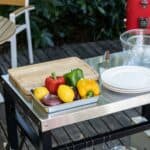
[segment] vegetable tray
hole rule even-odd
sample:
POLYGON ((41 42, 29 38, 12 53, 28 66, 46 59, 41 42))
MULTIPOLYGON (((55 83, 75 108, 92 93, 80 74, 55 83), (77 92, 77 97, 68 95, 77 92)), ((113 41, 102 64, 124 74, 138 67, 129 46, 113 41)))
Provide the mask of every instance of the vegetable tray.
POLYGON ((85 77, 88 78, 98 80, 99 76, 97 72, 84 61, 77 57, 67 57, 69 58, 60 59, 46 62, 37 64, 29 65, 27 66, 10 69, 8 71, 9 76, 10 80, 23 95, 27 96, 31 96, 31 89, 33 89, 37 87, 42 86, 44 85, 44 81, 47 76, 48 76, 53 72, 55 72, 58 76, 61 75, 62 75, 72 70, 72 69, 79 68, 83 70, 84 74, 85 77))
POLYGON ((96 103, 99 97, 99 96, 92 97, 87 99, 84 99, 76 100, 72 102, 59 104, 60 105, 50 106, 46 106, 40 102, 40 101, 35 98, 33 94, 31 94, 33 99, 32 101, 33 107, 34 108, 39 111, 45 111, 45 112, 50 114, 51 113, 55 113, 64 111, 68 111, 70 109, 75 109, 75 108, 84 106, 85 107, 92 104, 96 103))

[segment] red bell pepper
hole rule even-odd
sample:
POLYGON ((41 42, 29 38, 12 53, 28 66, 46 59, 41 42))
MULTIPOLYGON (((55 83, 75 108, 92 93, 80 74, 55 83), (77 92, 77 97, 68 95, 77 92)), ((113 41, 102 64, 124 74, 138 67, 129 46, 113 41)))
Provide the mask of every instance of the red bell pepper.
POLYGON ((54 73, 52 73, 51 76, 47 77, 45 80, 45 86, 49 91, 51 94, 55 94, 56 95, 57 94, 57 90, 59 86, 59 85, 64 84, 65 84, 65 80, 63 76, 56 76, 56 74, 54 73))

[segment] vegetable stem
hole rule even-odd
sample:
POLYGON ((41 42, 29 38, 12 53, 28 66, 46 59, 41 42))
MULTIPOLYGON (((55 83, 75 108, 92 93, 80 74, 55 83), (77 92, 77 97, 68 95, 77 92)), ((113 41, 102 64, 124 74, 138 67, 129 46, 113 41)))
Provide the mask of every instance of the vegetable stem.
POLYGON ((53 79, 58 79, 56 77, 56 73, 54 72, 52 72, 51 75, 53 79))

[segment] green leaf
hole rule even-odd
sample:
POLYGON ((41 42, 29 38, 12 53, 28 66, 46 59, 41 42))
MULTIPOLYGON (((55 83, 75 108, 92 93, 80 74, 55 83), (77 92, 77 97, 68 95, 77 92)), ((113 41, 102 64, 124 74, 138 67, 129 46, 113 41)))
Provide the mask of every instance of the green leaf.
POLYGON ((99 12, 104 15, 106 15, 106 13, 104 9, 105 8, 100 7, 97 7, 99 12))

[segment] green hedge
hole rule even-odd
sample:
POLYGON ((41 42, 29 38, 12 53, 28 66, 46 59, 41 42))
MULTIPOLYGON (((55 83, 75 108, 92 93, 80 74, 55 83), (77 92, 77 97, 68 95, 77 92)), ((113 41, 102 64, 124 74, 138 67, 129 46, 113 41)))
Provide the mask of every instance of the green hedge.
MULTIPOLYGON (((35 4, 36 10, 32 11, 31 17, 32 35, 35 47, 44 47, 63 44, 63 43, 80 42, 93 41, 118 38, 119 34, 124 30, 124 25, 123 20, 125 12, 125 0, 31 0, 31 4, 35 4)), ((1 13, 7 10, 5 9, 1 9, 1 13)))

